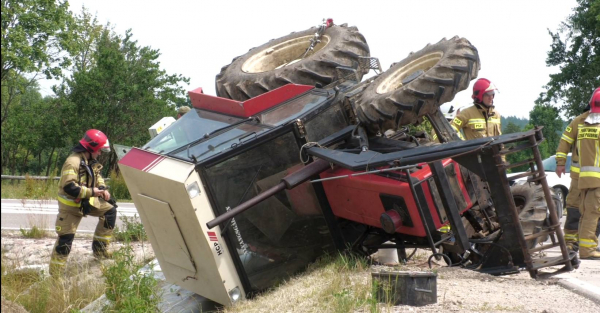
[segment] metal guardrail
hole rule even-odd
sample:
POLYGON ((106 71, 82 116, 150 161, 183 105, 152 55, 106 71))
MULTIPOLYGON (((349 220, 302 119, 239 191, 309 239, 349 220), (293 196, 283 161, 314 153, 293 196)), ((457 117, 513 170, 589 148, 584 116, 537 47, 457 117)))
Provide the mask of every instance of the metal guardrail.
MULTIPOLYGON (((38 176, 27 176, 30 179, 37 180, 50 180, 48 179, 56 180, 60 180, 60 177, 39 176, 38 176)), ((1 179, 4 180, 4 179, 19 180, 25 180, 26 178, 26 176, 4 175, 1 175, 1 179)), ((105 181, 110 181, 110 178, 104 178, 105 181)))
MULTIPOLYGON (((26 176, 5 175, 1 175, 1 179, 4 180, 4 179, 21 180, 25 180, 26 176)), ((40 180, 47 180, 49 179, 58 180, 61 178, 59 177, 38 176, 28 176, 29 179, 40 180)))

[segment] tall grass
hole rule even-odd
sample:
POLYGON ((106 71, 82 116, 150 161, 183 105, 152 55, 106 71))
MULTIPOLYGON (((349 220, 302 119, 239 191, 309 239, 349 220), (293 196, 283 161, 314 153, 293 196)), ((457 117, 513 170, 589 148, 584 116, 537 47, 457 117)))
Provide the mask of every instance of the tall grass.
POLYGON ((36 269, 18 269, 16 265, 22 262, 18 261, 7 261, 2 254, 2 296, 9 300, 21 305, 28 311, 34 313, 41 312, 74 312, 84 307, 103 294, 104 290, 104 283, 96 277, 86 277, 87 269, 71 271, 69 276, 58 278, 49 277, 42 272, 36 269))
POLYGON ((29 228, 27 229, 20 228, 21 234, 26 238, 40 239, 49 236, 48 228, 48 224, 47 215, 29 215, 27 216, 29 228))
POLYGON ((101 269, 106 280, 106 295, 107 299, 111 300, 111 304, 105 308, 106 311, 117 312, 154 312, 158 311, 158 306, 161 300, 161 295, 159 294, 158 283, 154 277, 152 272, 148 273, 140 273, 139 270, 143 265, 136 262, 132 246, 127 244, 113 254, 114 263, 101 269))
POLYGON ((110 192, 113 197, 118 200, 131 200, 131 196, 127 187, 124 179, 122 175, 117 174, 115 170, 110 173, 110 180, 106 184, 110 186, 110 192))
MULTIPOLYGON (((27 174, 25 174, 26 179, 21 181, 17 180, 1 180, 1 186, 0 197, 3 199, 20 199, 45 200, 56 199, 56 195, 58 190, 58 180, 48 179, 50 180, 39 180, 33 179, 27 174)), ((117 175, 115 171, 110 173, 110 179, 106 182, 109 187, 110 192, 113 197, 119 201, 130 201, 131 197, 122 175, 117 175)), ((51 177, 54 177, 54 173, 51 177)))
POLYGON ((143 226, 136 213, 133 217, 124 216, 120 216, 122 223, 122 227, 116 226, 114 230, 113 235, 116 241, 122 241, 126 242, 137 241, 143 241, 147 240, 147 235, 143 226))
POLYGON ((58 181, 54 180, 35 180, 26 175, 26 179, 22 181, 18 181, 2 180, 0 193, 2 199, 36 199, 40 200, 51 199, 55 199, 58 188, 58 181))
POLYGON ((251 301, 245 301, 231 307, 226 308, 224 312, 277 312, 292 311, 315 312, 348 312, 361 311, 378 312, 382 306, 373 296, 368 261, 364 258, 350 254, 341 254, 337 256, 325 256, 309 266, 307 271, 279 285, 276 289, 263 293, 251 301))

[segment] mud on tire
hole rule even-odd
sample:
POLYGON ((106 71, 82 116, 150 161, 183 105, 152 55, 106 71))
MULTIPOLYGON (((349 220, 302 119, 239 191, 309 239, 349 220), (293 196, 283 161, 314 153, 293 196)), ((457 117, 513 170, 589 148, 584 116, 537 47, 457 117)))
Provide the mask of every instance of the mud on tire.
MULTIPOLYGON (((524 235, 527 236, 543 230, 548 226, 548 216, 549 212, 542 187, 541 185, 527 184, 521 185, 512 185, 511 190, 516 207, 519 211, 519 216, 524 235)), ((543 236, 527 241, 528 248, 532 248, 538 243, 545 242, 548 238, 548 236, 543 236)), ((550 190, 556 210, 562 210, 562 204, 560 199, 551 188, 550 190)))
MULTIPOLYGON (((298 60, 310 45, 310 40, 318 29, 315 27, 276 39, 258 47, 251 49, 248 53, 233 59, 231 64, 224 66, 216 77, 216 92, 218 96, 241 101, 248 99, 290 83, 310 85, 320 84, 325 85, 333 82, 336 78, 336 67, 343 66, 357 69, 359 65, 358 58, 362 56, 369 56, 369 48, 363 35, 359 33, 357 27, 348 27, 344 24, 331 26, 325 30, 320 43, 302 59, 298 60)), ((358 72, 362 78, 362 73, 358 72)))
POLYGON ((430 44, 418 52, 411 52, 408 57, 401 61, 392 65, 389 69, 374 80, 356 99, 355 105, 360 121, 368 127, 371 132, 383 132, 389 129, 396 129, 403 125, 416 124, 423 115, 435 113, 440 105, 453 99, 456 93, 467 88, 471 80, 477 77, 480 65, 477 49, 467 40, 463 38, 455 37, 449 40, 443 39, 435 44, 430 44))

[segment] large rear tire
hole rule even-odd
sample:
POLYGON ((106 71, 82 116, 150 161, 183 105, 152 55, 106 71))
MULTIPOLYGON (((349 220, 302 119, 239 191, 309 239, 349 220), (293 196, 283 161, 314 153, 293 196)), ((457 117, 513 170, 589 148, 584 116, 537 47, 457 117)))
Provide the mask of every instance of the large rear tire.
MULTIPOLYGON (((331 26, 325 30, 321 38, 321 42, 316 45, 314 49, 301 58, 309 46, 311 39, 317 30, 315 27, 276 39, 258 47, 251 49, 248 53, 233 59, 231 64, 223 67, 216 77, 216 92, 218 96, 242 101, 291 83, 309 85, 321 84, 326 85, 336 80, 336 67, 342 66, 358 69, 360 56, 369 56, 369 48, 363 35, 359 33, 357 27, 348 27, 344 24, 331 26)), ((362 72, 358 70, 358 74, 362 78, 362 72)))
POLYGON ((435 113, 440 105, 453 99, 456 93, 467 88, 471 80, 477 77, 480 65, 477 49, 467 40, 463 38, 455 37, 449 40, 443 39, 435 44, 430 44, 416 53, 411 52, 408 57, 401 61, 392 65, 389 69, 374 80, 356 99, 356 109, 360 121, 368 127, 371 132, 383 132, 389 129, 397 129, 401 126, 411 124, 417 124, 423 116, 435 113))
MULTIPOLYGON (((543 189, 541 185, 527 184, 521 185, 512 185, 511 190, 516 206, 519 212, 519 216, 524 235, 527 236, 544 230, 544 228, 548 226, 548 217, 549 212, 547 204, 545 200, 543 189)), ((543 236, 527 241, 528 248, 532 248, 538 243, 545 242, 548 238, 548 236, 543 236)), ((551 188, 550 190, 556 210, 562 210, 562 204, 560 199, 551 188)))

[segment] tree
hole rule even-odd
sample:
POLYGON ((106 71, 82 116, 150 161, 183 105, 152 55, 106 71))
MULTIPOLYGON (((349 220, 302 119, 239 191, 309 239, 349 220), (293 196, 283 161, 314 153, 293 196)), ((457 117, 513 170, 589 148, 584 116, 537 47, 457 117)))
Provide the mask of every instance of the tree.
POLYGON ((14 103, 17 97, 24 92, 37 78, 36 74, 43 73, 47 78, 60 77, 63 68, 69 65, 70 61, 66 53, 74 49, 73 26, 73 20, 66 1, 42 0, 1 0, 1 69, 0 73, 1 83, 7 93, 7 97, 2 97, 1 122, 3 126, 8 116, 10 105, 14 103), (25 82, 19 79, 24 77, 29 77, 25 82))
POLYGON ((549 30, 552 42, 546 61, 547 66, 560 66, 560 73, 550 75, 550 81, 543 87, 546 91, 541 93, 535 103, 540 104, 553 104, 563 109, 567 117, 574 117, 582 113, 589 100, 594 89, 600 85, 600 1, 594 0, 577 0, 578 6, 573 9, 574 13, 568 17, 566 22, 562 22, 556 34, 549 30))
MULTIPOLYGON (((529 158, 528 151, 521 151, 515 153, 509 154, 505 157, 510 164, 514 164, 523 161, 528 158, 529 158)), ((503 134, 507 134, 516 133, 523 131, 520 126, 512 122, 508 122, 504 129, 503 134)), ((525 171, 530 167, 527 165, 523 165, 508 170, 511 172, 520 172, 525 171)))
POLYGON ((557 108, 547 105, 536 104, 530 112, 530 124, 532 125, 545 127, 542 130, 545 140, 539 147, 543 159, 555 154, 563 129, 563 122, 559 115, 559 111, 557 108))
MULTIPOLYGON (((61 115, 65 120, 65 129, 72 142, 76 142, 86 129, 95 128, 103 131, 109 138, 110 142, 132 146, 141 145, 149 139, 147 129, 162 117, 174 115, 176 103, 185 103, 184 90, 179 84, 189 80, 179 75, 170 75, 161 69, 157 60, 160 55, 159 51, 148 47, 141 47, 133 40, 131 31, 127 31, 124 37, 118 36, 105 27, 95 46, 93 60, 85 69, 80 68, 60 86, 56 90, 60 101, 61 115)), ((114 166, 116 159, 112 154, 108 166, 114 166)))

